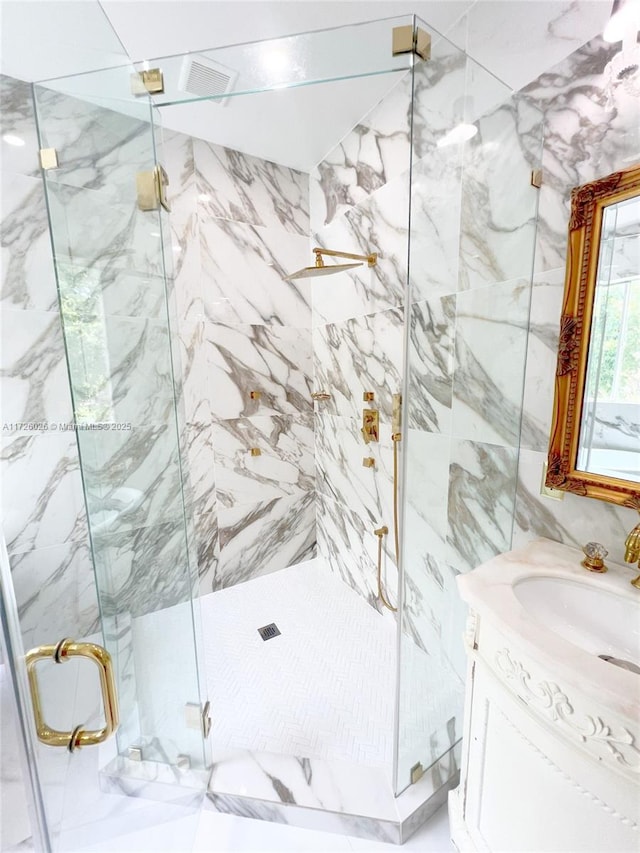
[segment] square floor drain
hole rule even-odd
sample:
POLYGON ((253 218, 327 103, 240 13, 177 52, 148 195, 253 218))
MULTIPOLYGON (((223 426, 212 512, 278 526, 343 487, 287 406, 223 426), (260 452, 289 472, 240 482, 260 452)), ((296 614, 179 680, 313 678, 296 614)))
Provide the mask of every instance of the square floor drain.
POLYGON ((281 634, 276 624, 272 623, 258 629, 258 631, 263 641, 269 640, 270 639, 281 634))

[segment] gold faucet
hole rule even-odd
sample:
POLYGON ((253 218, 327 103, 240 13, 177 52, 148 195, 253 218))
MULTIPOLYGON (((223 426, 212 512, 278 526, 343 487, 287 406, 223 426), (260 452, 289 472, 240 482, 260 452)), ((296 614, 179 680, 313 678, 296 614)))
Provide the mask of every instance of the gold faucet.
MULTIPOLYGON (((638 523, 626 538, 625 545, 625 553, 624 558, 627 563, 636 563, 640 566, 640 523, 638 523)), ((640 589, 640 574, 636 578, 630 581, 633 586, 640 589)))

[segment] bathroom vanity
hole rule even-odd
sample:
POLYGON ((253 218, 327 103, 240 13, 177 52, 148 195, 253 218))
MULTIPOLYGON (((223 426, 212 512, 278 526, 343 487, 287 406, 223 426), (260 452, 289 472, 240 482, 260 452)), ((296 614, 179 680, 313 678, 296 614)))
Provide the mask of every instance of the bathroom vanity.
POLYGON ((581 565, 582 551, 539 538, 524 548, 498 556, 467 575, 458 577, 460 591, 470 610, 465 638, 468 660, 463 754, 460 786, 448 796, 452 838, 459 851, 598 851, 637 851, 640 845, 640 675, 598 656, 612 657, 640 668, 640 592, 631 586, 632 570, 611 564, 606 574, 589 574, 581 565))

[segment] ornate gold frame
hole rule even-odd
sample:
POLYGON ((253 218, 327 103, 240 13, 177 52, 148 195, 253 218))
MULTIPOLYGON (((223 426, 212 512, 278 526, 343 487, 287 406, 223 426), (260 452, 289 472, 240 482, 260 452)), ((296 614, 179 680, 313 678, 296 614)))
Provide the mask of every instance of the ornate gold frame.
POLYGON ((634 508, 640 510, 640 486, 632 482, 576 470, 576 464, 596 280, 603 208, 612 204, 640 194, 640 163, 625 170, 573 189, 571 199, 571 216, 569 226, 568 251, 556 373, 554 411, 548 458, 546 486, 634 508))

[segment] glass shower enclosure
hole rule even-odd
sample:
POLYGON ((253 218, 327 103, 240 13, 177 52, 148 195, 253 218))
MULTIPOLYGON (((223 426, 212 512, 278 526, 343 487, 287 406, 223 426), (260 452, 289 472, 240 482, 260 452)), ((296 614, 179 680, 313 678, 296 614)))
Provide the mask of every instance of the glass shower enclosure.
MULTIPOLYGON (((203 793, 221 750, 207 728, 218 702, 233 702, 223 675, 206 666, 217 625, 201 624, 200 598, 308 560, 342 584, 340 594, 371 608, 390 667, 375 767, 391 803, 380 825, 399 843, 438 807, 457 780, 464 690, 463 613, 454 578, 511 544, 537 196, 528 179, 540 158, 541 117, 450 41, 412 15, 156 60, 36 84, 33 88, 40 148, 50 153, 43 171, 69 380, 80 461, 103 643, 113 659, 122 720, 105 778, 190 786, 203 793), (282 283, 287 273, 311 264, 314 245, 357 254, 377 253, 377 263, 302 283, 282 283), (257 436, 259 428, 301 443, 274 475, 241 443, 227 452, 228 434, 257 436), (363 399, 379 420, 378 440, 366 445, 360 433, 363 399), (394 475, 394 399, 403 395, 398 467, 394 475), (497 485, 490 505, 480 499, 479 483, 487 478, 497 485), (412 785, 420 808, 393 804, 412 785), (496 339, 512 351, 508 373, 500 365, 496 339), (397 614, 380 604, 376 571, 397 614), (388 528, 379 562, 375 529, 388 528), (394 43, 409 33, 409 50, 394 52, 394 43), (498 422, 492 407, 506 398, 508 404, 498 422), (399 555, 393 544, 394 519, 400 528, 399 555)), ((344 814, 346 831, 373 833, 378 805, 344 814)), ((45 810, 54 785, 55 766, 38 757, 45 810)), ((265 797, 248 776, 227 802, 265 797)), ((362 764, 340 786, 362 777, 362 764)))

